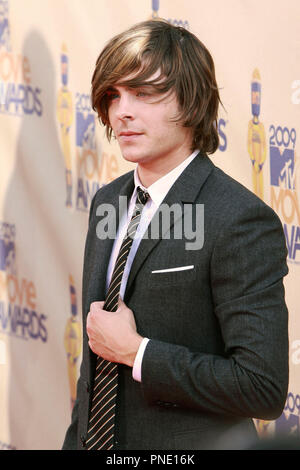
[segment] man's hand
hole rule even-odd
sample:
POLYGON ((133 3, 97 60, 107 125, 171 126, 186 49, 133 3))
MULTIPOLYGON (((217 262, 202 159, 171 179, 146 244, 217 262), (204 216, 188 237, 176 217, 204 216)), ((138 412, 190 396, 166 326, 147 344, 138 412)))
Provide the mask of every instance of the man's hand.
POLYGON ((136 325, 133 313, 120 298, 119 300, 117 312, 110 312, 103 310, 104 301, 98 302, 93 302, 90 307, 90 311, 87 317, 87 332, 89 339, 89 345, 94 353, 111 362, 122 363, 127 365, 133 367, 134 360, 140 344, 143 338, 136 332, 136 325))

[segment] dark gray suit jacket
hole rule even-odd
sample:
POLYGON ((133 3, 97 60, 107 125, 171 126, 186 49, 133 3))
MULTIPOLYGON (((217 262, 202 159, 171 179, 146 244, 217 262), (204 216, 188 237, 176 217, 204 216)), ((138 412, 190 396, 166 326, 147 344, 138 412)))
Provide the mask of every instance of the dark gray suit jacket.
MULTIPOLYGON (((123 300, 134 313, 139 334, 150 339, 145 351, 142 366, 142 384, 133 380, 131 367, 120 365, 115 434, 117 449, 187 449, 222 448, 222 436, 237 430, 239 436, 243 434, 250 440, 256 434, 252 418, 275 419, 281 414, 285 403, 288 383, 288 317, 284 297, 283 277, 287 274, 285 240, 280 220, 272 209, 241 185, 215 166, 208 157, 199 154, 189 165, 171 188, 164 201, 171 206, 176 203, 191 207, 204 203, 204 246, 198 250, 186 250, 186 239, 168 238, 142 240, 133 263, 123 300), (180 267, 194 265, 193 269, 174 272, 156 273, 151 271, 180 267)), ((130 197, 134 188, 133 172, 129 172, 98 191, 92 202, 85 253, 83 280, 83 357, 77 391, 77 400, 73 410, 72 421, 65 438, 63 449, 84 449, 86 436, 95 362, 95 356, 88 347, 88 339, 85 332, 86 318, 91 302, 104 299, 106 276, 113 240, 100 240, 96 235, 96 228, 100 218, 95 214, 99 205, 109 203, 118 208, 119 194, 130 197)))

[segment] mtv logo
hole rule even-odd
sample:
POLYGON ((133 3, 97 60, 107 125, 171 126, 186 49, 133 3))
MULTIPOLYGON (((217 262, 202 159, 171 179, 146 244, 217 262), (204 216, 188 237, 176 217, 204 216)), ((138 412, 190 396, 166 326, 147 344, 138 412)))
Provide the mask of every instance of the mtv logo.
POLYGON ((95 115, 90 113, 88 114, 78 111, 77 110, 76 115, 76 146, 84 148, 93 150, 96 148, 95 137, 95 115))
POLYGON ((295 189, 294 161, 294 149, 285 149, 281 153, 279 148, 274 146, 270 146, 270 169, 271 185, 280 187, 284 189, 295 189))
POLYGON ((7 52, 10 52, 11 49, 10 44, 10 32, 9 28, 8 11, 8 0, 0 0, 0 49, 3 45, 7 52))
POLYGON ((281 416, 276 420, 276 434, 280 433, 278 434, 292 435, 296 437, 300 436, 299 416, 295 415, 291 413, 288 416, 287 413, 283 412, 281 416))
POLYGON ((10 274, 15 275, 16 273, 16 261, 15 244, 13 240, 9 240, 1 238, 0 241, 0 270, 5 271, 10 274))

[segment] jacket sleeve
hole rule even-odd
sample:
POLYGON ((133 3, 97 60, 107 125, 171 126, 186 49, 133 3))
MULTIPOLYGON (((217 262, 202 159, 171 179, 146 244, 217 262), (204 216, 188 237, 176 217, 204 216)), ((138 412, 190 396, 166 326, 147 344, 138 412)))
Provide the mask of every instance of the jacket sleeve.
POLYGON ((72 411, 72 418, 71 423, 67 430, 63 444, 62 449, 63 450, 77 450, 77 439, 78 431, 77 433, 78 427, 78 400, 76 400, 72 411))
POLYGON ((284 296, 283 278, 287 273, 285 240, 280 220, 273 210, 264 204, 260 204, 253 207, 241 208, 224 226, 215 243, 210 260, 210 282, 214 305, 213 313, 217 316, 224 343, 224 354, 218 355, 192 351, 185 347, 151 339, 145 350, 142 366, 142 386, 145 399, 152 404, 163 402, 170 403, 174 406, 226 415, 266 419, 274 419, 281 415, 285 402, 288 384, 288 314, 284 296))

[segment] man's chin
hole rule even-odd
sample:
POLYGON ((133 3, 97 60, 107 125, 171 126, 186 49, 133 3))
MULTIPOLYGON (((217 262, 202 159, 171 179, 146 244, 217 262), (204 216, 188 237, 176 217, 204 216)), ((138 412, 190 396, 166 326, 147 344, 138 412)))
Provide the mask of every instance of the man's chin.
POLYGON ((144 158, 142 155, 134 153, 124 151, 123 153, 122 151, 122 155, 125 160, 132 163, 140 163, 144 160, 145 156, 144 158))

